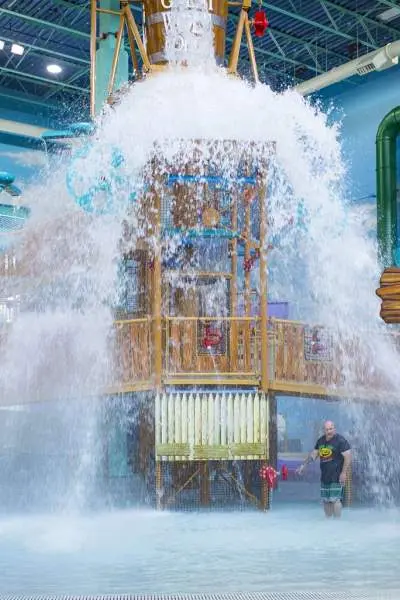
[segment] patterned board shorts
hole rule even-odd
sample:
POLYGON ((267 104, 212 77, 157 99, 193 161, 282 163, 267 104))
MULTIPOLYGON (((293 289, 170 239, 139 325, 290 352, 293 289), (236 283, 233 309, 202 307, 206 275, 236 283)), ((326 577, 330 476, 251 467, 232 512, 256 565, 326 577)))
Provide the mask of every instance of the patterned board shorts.
POLYGON ((333 503, 342 500, 344 487, 339 483, 332 483, 330 484, 321 484, 321 500, 324 502, 331 502, 333 503))

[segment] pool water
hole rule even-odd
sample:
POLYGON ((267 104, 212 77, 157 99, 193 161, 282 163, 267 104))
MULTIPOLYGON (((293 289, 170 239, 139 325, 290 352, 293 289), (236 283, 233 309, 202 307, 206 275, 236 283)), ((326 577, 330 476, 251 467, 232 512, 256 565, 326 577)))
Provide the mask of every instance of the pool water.
POLYGON ((36 516, 0 518, 0 594, 71 594, 212 592, 317 590, 390 589, 400 590, 399 562, 400 546, 400 510, 352 509, 345 511, 340 521, 325 520, 319 506, 298 508, 286 506, 267 513, 253 512, 205 513, 177 513, 131 510, 79 516, 36 516))

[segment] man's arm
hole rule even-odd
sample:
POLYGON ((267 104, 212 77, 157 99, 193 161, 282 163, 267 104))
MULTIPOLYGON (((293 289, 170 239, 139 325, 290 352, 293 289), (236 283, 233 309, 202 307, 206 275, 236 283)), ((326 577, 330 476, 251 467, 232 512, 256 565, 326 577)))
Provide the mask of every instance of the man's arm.
POLYGON ((340 482, 343 486, 346 482, 351 462, 351 451, 350 449, 343 452, 342 451, 342 455, 344 459, 342 470, 339 479, 340 482))
POLYGON ((297 474, 301 474, 309 463, 314 461, 318 458, 319 454, 319 452, 317 449, 313 449, 307 456, 303 464, 297 469, 297 474))

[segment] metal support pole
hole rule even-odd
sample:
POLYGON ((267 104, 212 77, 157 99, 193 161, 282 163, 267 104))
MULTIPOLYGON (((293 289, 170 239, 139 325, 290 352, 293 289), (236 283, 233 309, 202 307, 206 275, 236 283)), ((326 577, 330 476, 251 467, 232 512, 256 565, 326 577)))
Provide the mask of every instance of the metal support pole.
POLYGON ((90 115, 92 119, 95 117, 95 108, 96 86, 96 72, 97 32, 97 0, 91 0, 91 20, 90 43, 90 115))
POLYGON ((239 57, 241 41, 242 41, 243 31, 246 15, 247 17, 247 12, 242 8, 239 19, 235 36, 233 42, 231 52, 229 59, 228 68, 228 73, 233 74, 237 74, 237 69, 239 57))
POLYGON ((124 14, 120 14, 120 23, 117 36, 116 44, 114 49, 114 53, 112 63, 110 75, 108 87, 108 101, 111 99, 114 88, 116 74, 118 63, 122 42, 124 30, 125 23, 125 19, 124 14))
POLYGON ((259 79, 257 66, 254 49, 251 33, 249 20, 247 12, 246 14, 244 24, 249 54, 253 75, 255 83, 259 83, 259 79))

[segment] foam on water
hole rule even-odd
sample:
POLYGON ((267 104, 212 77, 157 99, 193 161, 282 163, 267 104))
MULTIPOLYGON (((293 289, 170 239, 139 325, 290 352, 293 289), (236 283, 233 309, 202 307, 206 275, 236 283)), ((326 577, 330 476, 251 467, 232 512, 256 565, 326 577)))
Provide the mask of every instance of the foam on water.
POLYGON ((267 515, 259 513, 180 514, 139 511, 116 512, 87 516, 58 518, 42 517, 0 520, 0 593, 23 594, 61 593, 65 594, 187 592, 212 592, 316 590, 326 589, 338 591, 398 588, 397 565, 400 528, 399 512, 395 511, 382 513, 368 510, 346 512, 341 522, 326 521, 320 511, 308 509, 277 510, 267 515))

